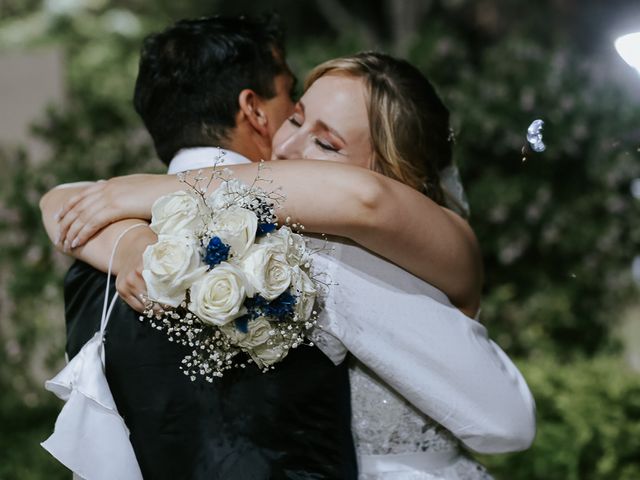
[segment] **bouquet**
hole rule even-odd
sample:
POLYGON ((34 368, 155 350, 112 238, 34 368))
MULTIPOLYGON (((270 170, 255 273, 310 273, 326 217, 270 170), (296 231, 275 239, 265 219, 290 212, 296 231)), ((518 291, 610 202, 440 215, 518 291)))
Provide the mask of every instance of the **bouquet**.
MULTIPOLYGON (((279 226, 274 211, 283 196, 276 191, 266 191, 259 187, 260 173, 251 186, 230 177, 231 170, 216 170, 208 184, 202 188, 204 179, 199 171, 192 183, 183 174, 181 179, 189 188, 159 198, 153 206, 151 228, 158 234, 158 242, 146 248, 143 257, 143 276, 148 288, 148 307, 140 320, 148 319, 154 328, 166 332, 168 339, 192 347, 192 353, 184 357, 180 369, 194 381, 198 375, 210 382, 228 369, 253 363, 265 372, 284 358, 290 349, 309 342, 306 338, 306 331, 316 324, 314 305, 318 291, 317 282, 310 275, 312 252, 308 249, 304 238, 287 225, 279 226), (209 185, 214 178, 222 180, 221 186, 208 196, 209 185)), ((304 228, 293 224, 300 232, 304 228)))

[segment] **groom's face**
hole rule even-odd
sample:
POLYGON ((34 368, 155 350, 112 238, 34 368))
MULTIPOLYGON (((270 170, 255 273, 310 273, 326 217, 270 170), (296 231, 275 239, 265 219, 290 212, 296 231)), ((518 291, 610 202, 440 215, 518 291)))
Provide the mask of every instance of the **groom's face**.
POLYGON ((288 71, 277 75, 274 79, 274 88, 276 93, 274 97, 265 101, 264 108, 267 114, 269 135, 270 139, 273 139, 275 133, 284 122, 294 111, 294 103, 293 98, 295 83, 295 77, 288 71))

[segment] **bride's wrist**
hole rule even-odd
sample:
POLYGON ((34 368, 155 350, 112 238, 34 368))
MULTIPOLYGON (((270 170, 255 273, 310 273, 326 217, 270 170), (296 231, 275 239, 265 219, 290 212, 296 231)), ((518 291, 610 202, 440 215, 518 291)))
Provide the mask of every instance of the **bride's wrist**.
MULTIPOLYGON (((157 242, 157 236, 153 230, 147 226, 138 228, 123 237, 114 258, 114 266, 113 270, 115 274, 119 273, 124 265, 130 262, 135 262, 139 260, 148 246, 157 242)), ((138 219, 137 223, 141 223, 138 219)))

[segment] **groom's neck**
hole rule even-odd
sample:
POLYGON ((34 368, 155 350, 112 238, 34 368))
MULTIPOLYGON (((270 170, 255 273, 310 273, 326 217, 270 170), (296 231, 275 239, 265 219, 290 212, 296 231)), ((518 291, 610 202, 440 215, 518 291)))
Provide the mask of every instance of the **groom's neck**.
POLYGON ((262 160, 270 160, 270 151, 259 143, 263 142, 256 142, 251 136, 237 135, 232 135, 228 142, 224 142, 226 143, 220 146, 225 149, 230 150, 244 156, 253 162, 258 162, 262 160))

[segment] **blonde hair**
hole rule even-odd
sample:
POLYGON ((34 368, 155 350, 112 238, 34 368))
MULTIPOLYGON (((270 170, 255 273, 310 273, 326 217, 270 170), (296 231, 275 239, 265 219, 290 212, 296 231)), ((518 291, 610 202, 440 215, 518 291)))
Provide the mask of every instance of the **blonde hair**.
POLYGON ((404 183, 424 193, 439 204, 444 204, 444 197, 439 180, 439 171, 451 164, 451 146, 449 140, 449 113, 427 78, 408 62, 381 53, 365 52, 354 55, 330 60, 315 67, 306 78, 304 88, 308 89, 317 79, 325 75, 348 75, 364 80, 368 95, 368 112, 371 142, 374 155, 374 170, 404 183))

